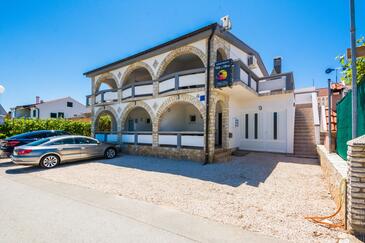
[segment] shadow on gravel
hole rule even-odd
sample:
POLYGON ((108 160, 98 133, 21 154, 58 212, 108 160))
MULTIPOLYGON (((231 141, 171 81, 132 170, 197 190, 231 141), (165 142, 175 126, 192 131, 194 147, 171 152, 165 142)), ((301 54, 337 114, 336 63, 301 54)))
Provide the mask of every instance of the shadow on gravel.
POLYGON ((318 160, 290 157, 281 154, 261 153, 250 153, 246 156, 242 157, 234 157, 233 155, 231 162, 221 163, 214 163, 203 166, 202 164, 196 162, 185 160, 175 160, 152 157, 131 155, 124 155, 123 157, 110 160, 98 160, 97 162, 117 166, 162 173, 166 173, 183 176, 216 183, 228 185, 233 187, 237 187, 243 184, 257 187, 261 183, 265 182, 277 165, 279 163, 293 163, 313 165, 318 165, 318 160))
POLYGON ((2 162, 1 164, 0 162, 0 167, 10 167, 15 165, 11 162, 2 162))
MULTIPOLYGON (((85 161, 80 161, 67 163, 61 164, 58 166, 54 168, 50 169, 45 169, 39 166, 26 166, 28 167, 21 166, 17 168, 15 168, 9 169, 4 172, 7 174, 14 174, 12 175, 21 174, 25 174, 43 171, 50 170, 55 170, 69 167, 76 166, 87 163, 92 163, 96 161, 94 160, 83 160, 85 161)), ((14 166, 13 162, 12 164, 8 166, 14 166)))

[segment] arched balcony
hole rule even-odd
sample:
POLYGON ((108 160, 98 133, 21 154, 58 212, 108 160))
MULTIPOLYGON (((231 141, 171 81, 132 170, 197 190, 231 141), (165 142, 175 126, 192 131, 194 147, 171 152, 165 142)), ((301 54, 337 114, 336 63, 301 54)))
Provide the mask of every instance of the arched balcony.
POLYGON ((122 99, 132 98, 137 97, 153 95, 153 79, 150 72, 147 68, 143 66, 139 66, 139 67, 128 70, 126 72, 125 79, 124 77, 122 88, 122 99))
POLYGON ((127 117, 122 118, 122 125, 123 129, 122 134, 122 142, 126 144, 137 144, 152 145, 153 141, 152 136, 152 120, 150 114, 142 107, 135 107, 125 116, 127 117))
POLYGON ((94 124, 95 138, 102 142, 110 142, 117 143, 118 141, 117 128, 117 124, 115 116, 116 115, 112 112, 108 110, 104 110, 98 114, 94 124))
MULTIPOLYGON (((118 101, 118 87, 117 82, 115 77, 114 77, 110 74, 103 76, 98 79, 95 84, 94 90, 93 90, 95 97, 95 104, 107 103, 112 102, 118 101)), ((87 105, 91 105, 91 95, 87 97, 87 105)))
POLYGON ((191 147, 200 148, 204 147, 204 121, 203 117, 201 113, 193 104, 186 102, 177 102, 170 106, 163 112, 161 116, 158 120, 158 124, 159 134, 158 136, 159 146, 186 147, 191 147))
POLYGON ((159 80, 159 93, 163 93, 175 90, 186 89, 200 87, 204 87, 205 83, 205 75, 206 71, 204 63, 200 57, 197 54, 188 52, 172 58, 167 62, 168 64, 162 67, 161 76, 159 80))

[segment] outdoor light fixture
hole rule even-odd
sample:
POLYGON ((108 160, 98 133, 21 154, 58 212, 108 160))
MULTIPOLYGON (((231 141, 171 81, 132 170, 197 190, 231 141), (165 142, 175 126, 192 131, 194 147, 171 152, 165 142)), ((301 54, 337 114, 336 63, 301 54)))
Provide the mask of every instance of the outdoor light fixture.
POLYGON ((340 68, 327 68, 325 71, 326 74, 329 74, 333 72, 334 71, 336 71, 336 79, 335 80, 337 84, 338 80, 338 70, 342 69, 340 68))

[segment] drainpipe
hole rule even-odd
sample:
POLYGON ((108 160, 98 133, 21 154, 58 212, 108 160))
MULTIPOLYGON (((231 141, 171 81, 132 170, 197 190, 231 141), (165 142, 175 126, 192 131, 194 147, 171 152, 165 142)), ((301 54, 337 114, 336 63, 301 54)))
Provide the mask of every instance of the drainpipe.
POLYGON ((217 26, 217 24, 216 24, 212 26, 211 33, 208 39, 207 52, 207 69, 206 88, 206 121, 205 125, 206 129, 205 134, 205 160, 204 165, 208 164, 209 162, 209 144, 208 146, 209 140, 209 118, 210 98, 210 60, 211 54, 210 56, 211 50, 211 41, 212 39, 217 26))

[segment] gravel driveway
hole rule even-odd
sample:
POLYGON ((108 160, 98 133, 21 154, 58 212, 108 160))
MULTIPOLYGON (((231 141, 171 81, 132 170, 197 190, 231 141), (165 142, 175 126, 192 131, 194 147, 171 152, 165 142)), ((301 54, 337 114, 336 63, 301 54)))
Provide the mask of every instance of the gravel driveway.
POLYGON ((297 242, 336 242, 339 237, 343 237, 343 233, 316 225, 303 219, 308 215, 327 215, 335 211, 335 205, 330 196, 322 176, 321 169, 316 160, 288 157, 283 155, 264 153, 250 153, 243 157, 233 157, 232 162, 212 164, 204 166, 195 162, 126 155, 112 160, 100 160, 64 165, 52 170, 45 170, 29 168, 29 171, 22 169, 10 169, 6 172, 12 174, 29 172, 41 177, 60 182, 75 184, 123 196, 146 201, 180 210, 188 213, 239 226, 247 230, 258 232, 297 242))

